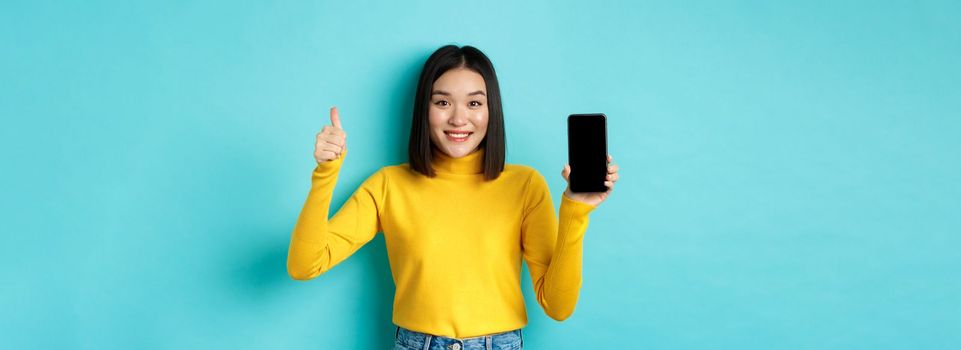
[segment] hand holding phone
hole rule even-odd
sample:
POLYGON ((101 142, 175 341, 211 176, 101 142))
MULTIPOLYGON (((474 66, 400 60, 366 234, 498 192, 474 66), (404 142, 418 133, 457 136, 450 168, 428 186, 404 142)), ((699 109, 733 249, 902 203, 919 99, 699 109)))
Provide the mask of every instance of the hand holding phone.
POLYGON ((568 181, 569 185, 564 195, 573 200, 597 206, 607 198, 613 189, 614 184, 618 179, 618 166, 613 164, 613 159, 607 152, 606 115, 597 113, 595 114, 571 114, 568 119, 568 142, 569 164, 562 172, 562 176, 568 181))

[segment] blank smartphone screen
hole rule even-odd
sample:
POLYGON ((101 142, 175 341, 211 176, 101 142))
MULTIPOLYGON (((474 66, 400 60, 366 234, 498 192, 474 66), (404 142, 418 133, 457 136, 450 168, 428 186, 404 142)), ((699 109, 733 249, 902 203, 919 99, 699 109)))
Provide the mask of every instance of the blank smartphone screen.
POLYGON ((604 184, 607 173, 606 116, 602 114, 571 114, 568 119, 568 133, 569 163, 571 168, 570 181, 570 188, 572 192, 604 192, 608 189, 604 184))

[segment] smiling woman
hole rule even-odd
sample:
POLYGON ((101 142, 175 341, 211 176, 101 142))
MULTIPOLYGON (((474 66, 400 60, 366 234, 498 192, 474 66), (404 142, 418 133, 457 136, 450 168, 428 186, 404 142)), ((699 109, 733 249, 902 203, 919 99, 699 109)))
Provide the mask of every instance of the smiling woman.
MULTIPOLYGON (((346 137, 337 108, 331 108, 331 124, 318 133, 314 153, 318 164, 312 175, 312 187, 291 237, 287 270, 294 279, 308 280, 325 273, 370 241, 377 232, 383 232, 396 289, 393 322, 397 325, 394 349, 448 348, 453 349, 522 349, 523 343, 522 328, 528 323, 521 287, 521 259, 527 261, 538 303, 548 316, 560 321, 573 314, 581 285, 582 243, 590 213, 611 193, 571 193, 569 189, 564 193, 557 217, 545 178, 531 167, 505 163, 504 121, 496 75, 489 59, 475 47, 444 46, 433 53, 425 64, 416 91, 409 148, 410 163, 384 167, 366 179, 331 219, 327 220, 332 193, 346 154, 346 137)), ((617 166, 609 165, 608 188, 617 181, 617 166)), ((565 166, 562 175, 567 179, 570 169, 565 166)))
POLYGON ((429 177, 435 176, 431 163, 435 149, 457 158, 473 152, 479 148, 484 148, 485 154, 483 165, 485 180, 496 179, 504 168, 505 156, 505 133, 499 85, 492 63, 480 50, 469 46, 461 48, 450 45, 436 50, 427 60, 418 83, 414 104, 409 150, 410 164, 413 169, 429 177))
POLYGON ((434 88, 431 93, 431 101, 429 110, 430 138, 434 145, 445 153, 455 157, 460 157, 471 153, 477 149, 486 134, 488 122, 488 113, 484 79, 476 72, 463 68, 457 68, 444 73, 434 84, 434 88))

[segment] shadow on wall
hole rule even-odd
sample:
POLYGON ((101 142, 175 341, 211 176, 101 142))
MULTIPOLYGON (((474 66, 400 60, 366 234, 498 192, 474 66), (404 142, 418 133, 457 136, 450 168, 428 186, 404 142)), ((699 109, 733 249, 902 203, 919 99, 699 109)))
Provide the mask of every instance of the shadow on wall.
MULTIPOLYGON (((392 348, 394 342, 395 326, 392 322, 392 310, 394 287, 383 233, 378 232, 377 236, 339 265, 333 268, 336 269, 347 263, 362 270, 366 280, 361 283, 365 288, 354 294, 362 305, 354 318, 356 334, 362 334, 369 339, 374 338, 374 347, 380 349, 392 348)), ((281 291, 290 286, 291 279, 287 273, 286 267, 289 239, 294 225, 292 221, 288 227, 278 228, 278 232, 269 232, 259 237, 273 237, 268 244, 255 244, 256 249, 242 256, 244 260, 233 267, 235 288, 239 289, 244 296, 254 303, 271 303, 286 294, 281 291)), ((378 113, 384 119, 381 124, 390 135, 384 135, 383 139, 392 147, 383 147, 387 154, 376 155, 378 159, 406 162, 411 113, 417 81, 424 62, 431 50, 415 50, 398 70, 399 74, 394 87, 385 96, 385 113, 378 113)), ((345 193, 352 193, 363 180, 359 178, 342 181, 337 185, 350 187, 345 193)), ((335 198, 330 212, 335 213, 345 199, 335 198)), ((355 337, 354 333, 344 336, 355 337)), ((324 279, 324 274, 317 279, 324 279)))

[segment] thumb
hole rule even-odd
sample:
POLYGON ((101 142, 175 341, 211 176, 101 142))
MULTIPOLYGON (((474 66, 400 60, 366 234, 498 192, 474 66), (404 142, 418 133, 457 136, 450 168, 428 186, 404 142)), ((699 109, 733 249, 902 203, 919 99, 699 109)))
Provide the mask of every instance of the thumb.
POLYGON ((571 172, 571 169, 569 165, 565 165, 561 173, 562 177, 566 180, 564 181, 569 181, 569 176, 571 172))
POLYGON ((339 116, 339 112, 336 106, 332 106, 330 110, 330 116, 331 124, 335 127, 339 129, 342 129, 341 122, 339 116))

